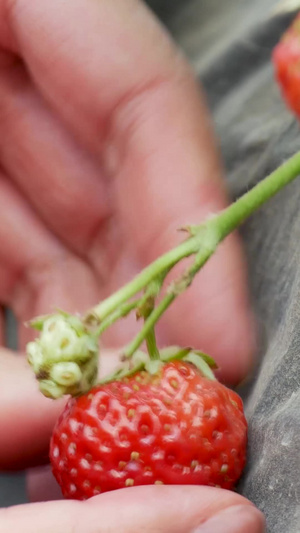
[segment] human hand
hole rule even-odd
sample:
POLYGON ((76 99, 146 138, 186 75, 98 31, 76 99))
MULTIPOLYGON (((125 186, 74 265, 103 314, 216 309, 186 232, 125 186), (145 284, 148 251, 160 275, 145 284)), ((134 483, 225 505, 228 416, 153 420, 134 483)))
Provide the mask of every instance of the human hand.
MULTIPOLYGON (((135 0, 88 1, 84 0, 42 2, 15 0, 0 0, 0 63, 1 159, 0 202, 0 301, 13 308, 20 322, 59 306, 71 311, 86 310, 130 278, 142 267, 179 242, 178 228, 188 223, 195 223, 224 206, 226 201, 221 179, 221 172, 205 107, 188 67, 178 51, 144 6, 135 0)), ((244 266, 236 236, 231 236, 199 275, 193 286, 167 314, 160 332, 162 343, 187 344, 204 349, 216 359, 227 382, 235 383, 246 375, 252 363, 253 332, 246 290, 244 266)), ((131 325, 124 322, 122 329, 114 330, 113 343, 118 346, 132 335, 131 325)), ((24 348, 27 333, 21 328, 20 349, 24 348)))
MULTIPOLYGON (((242 497, 234 492, 208 487, 186 486, 154 486, 127 488, 97 496, 85 502, 69 501, 44 501, 58 497, 57 489, 51 476, 38 471, 28 484, 32 496, 43 503, 34 503, 0 510, 0 532, 5 533, 21 531, 25 533, 66 533, 70 532, 99 533, 114 532, 131 533, 190 533, 262 533, 264 520, 261 513, 242 497)), ((0 398, 1 402, 0 421, 0 464, 1 468, 14 467, 21 468, 35 461, 42 461, 46 459, 49 440, 54 422, 63 407, 63 401, 53 401, 45 398, 38 392, 33 375, 23 357, 13 356, 6 350, 2 350, 0 357, 0 398)), ((110 371, 114 363, 112 354, 103 354, 103 375, 110 371)))
MULTIPOLYGON (((213 144, 212 132, 205 108, 188 67, 165 34, 142 4, 132 1, 53 0, 49 2, 0 0, 0 87, 1 131, 0 156, 2 171, 0 185, 0 301, 13 308, 20 322, 59 306, 71 311, 86 310, 138 271, 141 267, 178 242, 177 227, 196 222, 225 205, 226 199, 221 180, 221 171, 213 144)), ((162 342, 195 345, 212 354, 222 368, 222 377, 233 384, 246 375, 251 365, 253 342, 252 322, 246 293, 244 266, 236 236, 230 236, 188 291, 168 313, 160 331, 162 342)), ((24 413, 17 428, 13 417, 9 426, 5 422, 5 437, 2 441, 1 465, 5 468, 38 462, 45 455, 51 430, 59 404, 42 408, 43 399, 35 400, 35 412, 24 413)), ((126 328, 114 330, 114 337, 106 340, 119 345, 128 340, 133 325, 126 323, 126 328)), ((18 392, 13 384, 9 395, 18 397, 19 407, 25 403, 26 388, 21 377, 18 392)), ((20 326, 20 349, 24 348, 27 337, 24 328, 20 326)), ((3 416, 6 421, 13 408, 9 401, 3 416)), ((173 489, 175 498, 181 488, 173 489)))

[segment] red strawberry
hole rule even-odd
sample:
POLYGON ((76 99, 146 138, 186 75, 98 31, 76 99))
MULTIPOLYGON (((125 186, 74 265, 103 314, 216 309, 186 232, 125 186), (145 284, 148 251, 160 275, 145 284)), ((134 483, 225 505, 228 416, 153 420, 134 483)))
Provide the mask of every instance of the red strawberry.
POLYGON ((158 484, 199 484, 232 488, 240 476, 245 464, 247 425, 243 412, 242 402, 238 395, 218 382, 203 377, 195 366, 185 362, 175 361, 163 366, 158 375, 153 376, 145 372, 140 372, 129 378, 95 387, 87 394, 69 401, 54 430, 51 442, 50 455, 54 474, 65 497, 83 499, 91 497, 99 493, 133 485, 158 484))
POLYGON ((300 13, 296 18, 291 26, 285 33, 280 41, 274 49, 272 57, 275 69, 275 75, 279 83, 285 101, 298 118, 300 118, 300 13))

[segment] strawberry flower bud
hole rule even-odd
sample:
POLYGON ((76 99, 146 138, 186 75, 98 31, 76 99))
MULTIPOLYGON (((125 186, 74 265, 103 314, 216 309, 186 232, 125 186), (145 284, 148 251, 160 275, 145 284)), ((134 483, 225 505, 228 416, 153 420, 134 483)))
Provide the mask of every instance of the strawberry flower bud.
POLYGON ((82 378, 82 373, 78 364, 73 362, 61 362, 54 365, 50 373, 51 379, 60 385, 67 386, 71 386, 79 383, 82 378))
POLYGON ((40 331, 40 337, 27 344, 27 358, 34 371, 39 382, 40 390, 45 396, 56 399, 66 394, 70 394, 74 396, 87 392, 96 382, 98 371, 98 341, 86 328, 78 317, 61 312, 56 314, 38 318, 30 324, 40 331))

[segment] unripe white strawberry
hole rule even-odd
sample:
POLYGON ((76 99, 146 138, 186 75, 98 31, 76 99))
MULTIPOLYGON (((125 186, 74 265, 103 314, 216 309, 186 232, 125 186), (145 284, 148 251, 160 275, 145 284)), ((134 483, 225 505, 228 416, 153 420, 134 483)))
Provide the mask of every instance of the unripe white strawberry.
POLYGON ((27 344, 27 358, 32 367, 39 382, 41 392, 47 397, 58 398, 66 394, 78 395, 87 391, 95 384, 98 372, 98 341, 85 327, 79 318, 65 313, 59 313, 37 318, 31 325, 40 331, 40 337, 27 344))

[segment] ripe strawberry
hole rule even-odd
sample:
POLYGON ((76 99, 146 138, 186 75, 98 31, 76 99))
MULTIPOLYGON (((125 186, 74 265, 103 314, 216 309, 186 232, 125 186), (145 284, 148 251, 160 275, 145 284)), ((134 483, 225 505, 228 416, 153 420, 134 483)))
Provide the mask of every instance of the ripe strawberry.
POLYGON ((193 365, 179 360, 164 365, 157 375, 152 376, 144 371, 119 381, 95 387, 87 394, 69 401, 54 430, 50 447, 50 456, 54 474, 66 498, 85 499, 100 493, 132 485, 159 484, 196 484, 218 486, 229 489, 233 487, 245 465, 247 425, 243 412, 242 402, 238 395, 218 382, 204 378, 193 365))
POLYGON ((296 115, 300 119, 300 14, 299 14, 274 49, 272 57, 275 70, 275 75, 278 81, 284 98, 287 104, 296 115))

